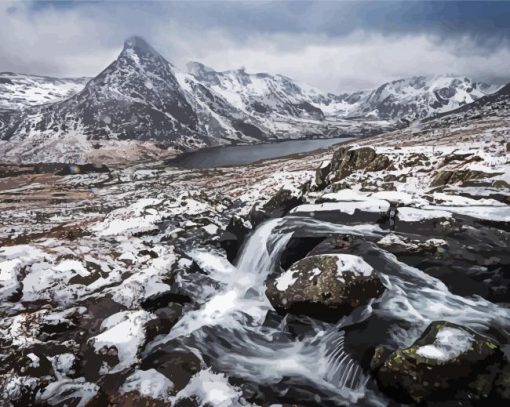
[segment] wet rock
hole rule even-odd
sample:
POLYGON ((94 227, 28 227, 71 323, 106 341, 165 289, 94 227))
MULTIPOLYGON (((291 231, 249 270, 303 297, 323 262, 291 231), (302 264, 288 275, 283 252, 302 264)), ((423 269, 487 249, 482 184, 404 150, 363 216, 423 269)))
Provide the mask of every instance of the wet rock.
POLYGON ((479 180, 487 178, 493 177, 500 174, 494 173, 487 173, 482 171, 470 170, 460 170, 452 171, 446 170, 448 171, 439 171, 433 179, 431 183, 431 187, 436 187, 449 185, 453 185, 459 183, 463 184, 468 181, 479 180))
POLYGON ((243 219, 237 216, 233 216, 230 220, 229 224, 223 233, 220 237, 219 242, 222 248, 226 251, 228 260, 232 262, 237 257, 239 250, 244 242, 246 238, 252 230, 252 227, 249 221, 243 219))
POLYGON ((175 303, 170 304, 166 307, 158 309, 153 312, 156 318, 151 320, 147 322, 146 327, 146 337, 147 343, 153 339, 158 335, 160 335, 168 333, 174 325, 175 325, 182 315, 182 305, 175 303))
POLYGON ((301 237, 292 237, 286 246, 280 257, 280 264, 283 269, 286 270, 294 263, 299 260, 303 258, 315 247, 324 240, 324 237, 301 237))
MULTIPOLYGON (((376 375, 380 388, 393 397, 404 402, 414 402, 419 403, 432 401, 471 400, 487 400, 492 392, 494 383, 499 371, 506 362, 504 355, 497 344, 471 330, 449 322, 433 322, 416 342, 408 348, 393 352, 379 369, 376 375)), ((374 360, 374 365, 379 364, 374 360)))
POLYGON ((385 361, 391 354, 391 350, 386 347, 382 345, 375 347, 374 353, 371 359, 370 364, 370 370, 372 371, 376 371, 380 369, 383 365, 385 361))
POLYGON ((316 171, 315 178, 315 182, 317 186, 318 189, 323 189, 327 184, 327 175, 330 173, 331 169, 331 161, 326 161, 321 164, 321 165, 316 171))
POLYGON ((266 294, 274 308, 281 313, 300 314, 327 321, 335 321, 348 314, 357 307, 368 303, 372 298, 376 298, 384 291, 384 287, 374 271, 363 259, 357 256, 342 254, 333 254, 307 257, 295 263, 279 277, 268 282, 266 294))
POLYGON ((283 187, 267 202, 260 207, 257 206, 252 209, 250 213, 250 218, 252 225, 256 226, 257 225, 268 219, 281 217, 287 214, 289 211, 305 202, 302 191, 292 191, 283 187))
POLYGON ((347 253, 350 248, 352 244, 353 240, 351 236, 334 236, 323 240, 318 244, 311 250, 309 252, 306 256, 314 256, 319 255, 326 254, 347 253))
POLYGON ((493 397, 497 400, 503 400, 510 403, 510 364, 506 364, 505 366, 499 374, 494 384, 494 392, 493 397))
POLYGON ((202 362, 195 354, 190 351, 178 348, 177 344, 169 343, 165 347, 155 351, 145 358, 142 363, 141 369, 145 370, 154 369, 171 380, 175 384, 174 391, 182 390, 189 382, 193 375, 199 372, 202 368, 202 362))

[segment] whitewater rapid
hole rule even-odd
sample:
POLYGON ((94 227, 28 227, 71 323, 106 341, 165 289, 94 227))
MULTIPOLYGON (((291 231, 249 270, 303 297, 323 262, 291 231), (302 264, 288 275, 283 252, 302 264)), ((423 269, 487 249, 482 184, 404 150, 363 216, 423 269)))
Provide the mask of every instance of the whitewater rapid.
MULTIPOLYGON (((362 367, 357 357, 349 352, 347 343, 353 330, 367 329, 367 342, 382 343, 398 347, 409 346, 432 321, 446 320, 483 331, 495 326, 508 337, 510 330, 510 310, 478 297, 466 298, 452 294, 441 281, 415 268, 398 261, 396 257, 370 242, 389 233, 376 225, 339 225, 304 217, 289 216, 284 218, 269 220, 256 229, 242 247, 237 262, 233 265, 220 255, 197 249, 189 254, 207 275, 210 289, 194 290, 205 293, 199 308, 186 313, 166 336, 159 337, 146 348, 145 355, 164 346, 182 347, 195 353, 216 371, 252 384, 257 390, 283 398, 296 399, 326 405, 385 405, 387 400, 370 382, 369 374, 362 367), (366 306, 358 308, 349 316, 334 324, 322 322, 303 317, 306 329, 297 337, 291 333, 292 317, 272 318, 275 314, 265 295, 265 282, 269 275, 281 272, 280 256, 295 233, 309 237, 348 235, 368 239, 355 254, 360 256, 379 272, 386 288, 382 297, 366 306)), ((194 291, 193 282, 188 280, 186 290, 194 291)))

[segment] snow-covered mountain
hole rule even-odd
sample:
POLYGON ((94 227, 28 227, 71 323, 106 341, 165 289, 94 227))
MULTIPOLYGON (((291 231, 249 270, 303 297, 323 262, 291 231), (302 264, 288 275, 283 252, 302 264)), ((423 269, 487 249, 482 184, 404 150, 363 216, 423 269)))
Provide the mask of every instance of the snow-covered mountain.
MULTIPOLYGON (((382 120, 398 120, 403 119, 410 121, 421 119, 459 108, 497 90, 497 87, 474 81, 466 77, 444 75, 431 77, 419 76, 386 83, 374 90, 361 93, 358 101, 353 104, 347 117, 357 117, 376 118, 382 120)), ((345 100, 352 99, 352 95, 345 100)))
POLYGON ((149 142, 161 146, 163 150, 170 146, 193 148, 239 141, 252 142, 266 138, 264 130, 257 127, 251 117, 233 107, 221 97, 194 80, 192 76, 180 72, 141 38, 134 37, 127 40, 118 58, 96 77, 90 80, 82 90, 68 99, 58 103, 28 108, 20 112, 4 112, 0 114, 1 139, 9 141, 7 156, 15 156, 24 161, 54 160, 75 161, 84 161, 92 150, 124 142, 135 141, 139 143, 149 142))
POLYGON ((10 90, 0 94, 0 146, 3 160, 22 162, 47 161, 117 161, 161 157, 180 151, 234 143, 248 143, 295 138, 368 135, 403 126, 408 122, 460 107, 490 93, 494 88, 468 79, 445 76, 432 78, 419 77, 387 83, 374 90, 338 95, 329 94, 281 75, 247 73, 244 69, 220 72, 195 62, 188 64, 188 72, 181 72, 141 38, 133 37, 126 41, 118 58, 93 79, 59 79, 7 74, 0 76, 0 86, 10 90))
MULTIPOLYGON (((176 148, 181 150, 235 143, 251 143, 263 141, 314 136, 329 137, 350 134, 366 134, 382 130, 383 126, 377 122, 361 126, 359 122, 348 120, 326 121, 321 110, 296 95, 301 91, 288 78, 276 77, 283 88, 274 91, 274 97, 265 104, 273 110, 264 112, 246 108, 221 88, 216 89, 201 78, 178 70, 140 37, 132 37, 126 41, 119 57, 97 76, 89 81, 83 89, 68 99, 56 103, 29 107, 18 111, 0 109, 0 146, 4 152, 3 159, 27 162, 40 161, 70 161, 79 162, 111 158, 121 160, 164 156, 176 148)), ((238 91, 248 95, 258 93, 249 85, 249 79, 245 78, 245 87, 238 91)), ((323 98, 318 92, 307 90, 307 95, 314 98, 314 103, 320 103, 323 98)), ((241 79, 249 75, 238 72, 241 79)))
POLYGON ((68 98, 82 90, 90 78, 56 78, 43 76, 19 74, 8 72, 0 73, 0 109, 19 109, 31 106, 56 102, 68 98))
POLYGON ((293 80, 282 75, 272 75, 265 73, 248 73, 243 69, 218 72, 198 62, 191 62, 187 64, 188 72, 201 82, 220 94, 234 106, 241 110, 253 115, 266 117, 270 115, 317 120, 325 120, 325 113, 320 109, 320 105, 328 103, 334 99, 334 95, 327 95, 312 87, 300 84, 293 80))
POLYGON ((301 84, 285 76, 262 73, 250 74, 243 69, 219 72, 198 62, 192 62, 187 65, 190 74, 219 93, 233 105, 250 114, 265 116, 269 115, 320 120, 334 120, 346 118, 361 118, 365 120, 388 120, 392 121, 404 119, 411 121, 455 109, 478 99, 497 90, 497 87, 474 81, 468 78, 446 75, 430 77, 420 76, 386 83, 375 89, 337 95, 323 92, 313 87, 301 84))

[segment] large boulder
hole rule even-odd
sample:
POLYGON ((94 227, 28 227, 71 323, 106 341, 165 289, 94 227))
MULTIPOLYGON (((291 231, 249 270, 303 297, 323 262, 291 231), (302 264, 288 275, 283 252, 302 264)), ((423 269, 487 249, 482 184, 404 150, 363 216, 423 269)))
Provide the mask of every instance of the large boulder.
POLYGON ((480 180, 493 177, 501 174, 495 173, 489 173, 481 171, 473 170, 456 170, 455 171, 449 170, 440 171, 436 174, 431 183, 431 187, 435 187, 458 184, 458 183, 463 184, 466 182, 471 181, 480 180))
POLYGON ((384 291, 384 287, 372 267, 361 258, 357 256, 346 254, 327 254, 307 257, 295 263, 278 278, 268 281, 266 294, 274 308, 280 313, 287 313, 307 315, 317 319, 333 322, 350 313, 357 307, 368 303, 372 298, 376 298, 384 291))
POLYGON ((225 251, 229 261, 233 262, 237 256, 239 250, 247 237, 252 230, 252 226, 249 221, 237 216, 231 218, 229 223, 225 230, 220 237, 219 241, 221 246, 225 251))
POLYGON ((356 171, 361 170, 369 172, 378 171, 388 169, 391 165, 391 161, 388 156, 382 154, 378 154, 373 148, 369 147, 354 148, 350 147, 342 147, 335 152, 330 163, 325 163, 317 170, 316 177, 316 182, 319 188, 323 188, 330 183, 342 180, 356 171))
POLYGON ((268 219, 281 217, 287 214, 292 209, 300 205, 305 202, 303 194, 303 190, 305 186, 300 189, 294 189, 282 188, 263 205, 255 205, 250 212, 249 216, 251 223, 254 227, 268 219))
POLYGON ((400 401, 420 403, 437 401, 468 400, 487 400, 492 396, 494 384, 503 366, 507 363, 503 353, 495 342, 471 330, 449 322, 433 322, 413 345, 407 348, 393 352, 382 364, 376 360, 372 365, 375 367, 380 366, 376 373, 377 380, 381 389, 400 401))

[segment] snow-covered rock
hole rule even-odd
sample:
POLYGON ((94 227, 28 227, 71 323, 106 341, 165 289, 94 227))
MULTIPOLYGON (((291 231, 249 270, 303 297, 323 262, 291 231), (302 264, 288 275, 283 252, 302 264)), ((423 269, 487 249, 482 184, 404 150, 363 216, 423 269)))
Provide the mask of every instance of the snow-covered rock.
POLYGON ((379 296, 385 289, 372 267, 360 257, 348 254, 326 254, 307 257, 295 263, 286 271, 278 277, 268 282, 266 294, 270 301, 278 312, 308 315, 318 319, 329 321, 335 321, 348 314, 356 307, 367 304, 371 299, 379 296))
POLYGON ((447 322, 433 322, 413 345, 405 349, 399 350, 391 354, 377 372, 377 379, 382 389, 402 401, 418 403, 449 399, 462 400, 485 400, 489 398, 493 390, 494 382, 502 366, 508 363, 496 342, 462 326, 447 322))

